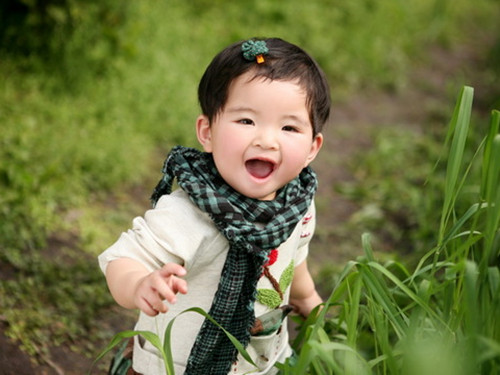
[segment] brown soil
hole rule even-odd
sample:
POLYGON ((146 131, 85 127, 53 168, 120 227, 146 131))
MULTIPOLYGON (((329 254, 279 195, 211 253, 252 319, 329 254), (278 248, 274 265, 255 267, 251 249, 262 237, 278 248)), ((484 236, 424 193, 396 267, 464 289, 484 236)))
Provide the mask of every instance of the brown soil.
MULTIPOLYGON (((358 208, 356 204, 335 192, 332 186, 341 181, 349 181, 354 179, 348 166, 351 159, 371 146, 371 134, 380 126, 394 126, 416 128, 424 130, 429 117, 436 116, 436 109, 444 110, 446 116, 451 115, 456 96, 463 84, 475 87, 475 106, 487 110, 490 104, 481 99, 494 97, 487 89, 493 87, 492 78, 482 74, 482 66, 484 62, 485 54, 475 48, 482 44, 478 43, 474 48, 464 48, 453 51, 438 49, 430 50, 429 60, 417 68, 408 79, 407 84, 397 90, 386 91, 376 90, 364 90, 353 95, 340 102, 335 103, 330 124, 325 131, 325 145, 313 166, 320 176, 320 185, 318 195, 318 235, 314 242, 309 262, 314 274, 319 271, 324 262, 344 264, 346 260, 354 258, 359 250, 359 237, 353 240, 333 229, 347 221, 358 208)), ((75 353, 65 347, 54 347, 48 355, 37 360, 44 364, 37 364, 4 335, 6 324, 0 312, 0 374, 10 375, 47 374, 85 374, 91 366, 92 359, 75 353)), ((117 309, 111 317, 112 322, 102 323, 116 327, 116 331, 131 328, 132 318, 117 309)), ((137 190, 130 199, 137 199, 137 190)), ((102 369, 93 373, 104 373, 102 369)), ((143 194, 139 200, 144 200, 143 194)))

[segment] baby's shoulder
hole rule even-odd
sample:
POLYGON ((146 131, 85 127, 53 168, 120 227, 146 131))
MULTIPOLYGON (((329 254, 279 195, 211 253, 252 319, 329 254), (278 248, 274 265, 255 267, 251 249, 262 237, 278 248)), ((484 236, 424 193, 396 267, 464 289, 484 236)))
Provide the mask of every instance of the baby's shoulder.
POLYGON ((174 220, 177 220, 181 222, 188 222, 197 223, 203 225, 212 225, 212 221, 208 214, 199 209, 191 200, 186 192, 181 189, 177 189, 170 194, 161 196, 152 212, 156 215, 165 215, 170 217, 174 220))
POLYGON ((166 194, 161 196, 156 203, 155 208, 160 209, 169 207, 184 206, 184 207, 191 206, 195 206, 191 201, 188 194, 184 190, 180 189, 176 189, 170 194, 166 194))

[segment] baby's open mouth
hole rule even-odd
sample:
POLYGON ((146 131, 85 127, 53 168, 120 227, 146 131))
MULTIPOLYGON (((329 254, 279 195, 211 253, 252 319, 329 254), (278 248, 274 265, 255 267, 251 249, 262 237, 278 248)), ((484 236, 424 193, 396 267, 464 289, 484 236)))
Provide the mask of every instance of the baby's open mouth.
POLYGON ((275 167, 274 163, 265 160, 257 159, 252 159, 245 162, 246 169, 253 177, 260 178, 265 178, 269 176, 273 171, 275 167))

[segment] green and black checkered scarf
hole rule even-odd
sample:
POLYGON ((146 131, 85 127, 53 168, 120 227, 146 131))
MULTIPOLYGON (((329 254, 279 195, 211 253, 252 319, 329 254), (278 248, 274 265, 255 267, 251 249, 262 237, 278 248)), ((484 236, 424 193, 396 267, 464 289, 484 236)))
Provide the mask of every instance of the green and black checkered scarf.
MULTIPOLYGON (((171 193, 173 179, 177 179, 179 185, 201 210, 209 214, 218 229, 228 241, 230 246, 217 289, 209 314, 245 346, 249 343, 250 335, 249 330, 255 321, 254 304, 256 296, 256 286, 270 250, 276 248, 290 236, 299 220, 304 216, 312 202, 317 186, 316 174, 308 167, 303 170, 300 175, 281 189, 273 201, 264 201, 248 198, 237 192, 222 179, 216 168, 211 154, 177 145, 171 152, 165 162, 163 170, 164 176, 155 189, 151 198, 154 205, 162 195, 171 193)), ((216 375, 227 375, 238 354, 236 349, 221 330, 209 321, 205 320, 200 330, 190 353, 185 374, 216 375)))

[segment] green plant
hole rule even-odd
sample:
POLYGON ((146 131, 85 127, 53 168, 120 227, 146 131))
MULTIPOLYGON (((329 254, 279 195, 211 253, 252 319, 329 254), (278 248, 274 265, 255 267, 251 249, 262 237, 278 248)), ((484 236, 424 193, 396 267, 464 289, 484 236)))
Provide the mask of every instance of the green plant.
POLYGON ((500 270, 498 262, 500 255, 500 169, 495 161, 500 159, 500 137, 499 132, 500 112, 493 111, 488 133, 479 147, 483 151, 481 178, 468 181, 472 163, 464 160, 465 139, 468 131, 473 90, 466 86, 460 95, 449 129, 448 138, 451 144, 447 162, 443 206, 436 245, 422 257, 413 272, 400 262, 392 261, 382 264, 376 260, 371 247, 369 234, 363 236, 364 256, 348 263, 326 305, 334 308, 334 317, 327 319, 323 311, 319 319, 303 327, 302 342, 299 358, 300 371, 293 367, 286 369, 291 374, 424 374, 497 374, 500 368, 500 270), (467 183, 480 184, 476 196, 476 202, 466 211, 458 211, 462 190, 467 187, 467 183))
MULTIPOLYGON (((120 344, 122 340, 135 336, 140 335, 151 343, 159 352, 165 366, 166 375, 175 375, 173 361, 171 346, 172 342, 171 337, 171 331, 176 318, 173 318, 166 327, 163 344, 158 335, 149 331, 124 331, 119 333, 114 336, 106 348, 99 354, 94 362, 94 365, 102 358, 113 349, 120 344)), ((250 356, 234 336, 227 331, 202 309, 200 308, 195 307, 184 310, 180 315, 193 312, 203 316, 221 329, 246 360, 255 366, 256 366, 250 356)), ((93 370, 91 369, 89 373, 93 370)))

